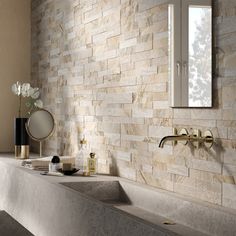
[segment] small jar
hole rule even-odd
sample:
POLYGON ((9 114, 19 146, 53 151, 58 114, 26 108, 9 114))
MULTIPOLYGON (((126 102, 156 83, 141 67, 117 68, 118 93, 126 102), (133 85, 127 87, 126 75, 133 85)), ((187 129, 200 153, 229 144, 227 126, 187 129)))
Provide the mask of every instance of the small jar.
POLYGON ((59 163, 49 163, 49 172, 57 172, 59 168, 60 169, 61 168, 61 164, 59 163))

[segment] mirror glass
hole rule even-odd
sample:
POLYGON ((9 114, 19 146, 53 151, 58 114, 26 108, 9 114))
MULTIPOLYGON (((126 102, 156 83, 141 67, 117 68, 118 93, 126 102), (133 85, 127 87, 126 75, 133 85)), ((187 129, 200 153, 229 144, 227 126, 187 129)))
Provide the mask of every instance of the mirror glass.
POLYGON ((211 1, 205 0, 206 1, 198 0, 178 0, 169 5, 168 17, 169 43, 169 73, 171 92, 171 107, 212 107, 212 10, 211 1))
POLYGON ((42 109, 37 111, 35 111, 29 118, 26 127, 30 137, 38 141, 43 140, 47 138, 53 133, 54 127, 55 126, 54 119, 52 115, 49 111, 42 109))

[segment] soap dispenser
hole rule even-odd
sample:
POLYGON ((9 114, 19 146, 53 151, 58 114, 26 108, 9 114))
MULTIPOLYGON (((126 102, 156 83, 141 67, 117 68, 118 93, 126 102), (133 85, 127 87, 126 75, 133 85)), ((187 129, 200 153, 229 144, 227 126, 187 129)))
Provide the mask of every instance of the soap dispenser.
POLYGON ((92 175, 97 173, 97 159, 95 157, 95 153, 90 153, 90 155, 88 159, 88 172, 92 175))

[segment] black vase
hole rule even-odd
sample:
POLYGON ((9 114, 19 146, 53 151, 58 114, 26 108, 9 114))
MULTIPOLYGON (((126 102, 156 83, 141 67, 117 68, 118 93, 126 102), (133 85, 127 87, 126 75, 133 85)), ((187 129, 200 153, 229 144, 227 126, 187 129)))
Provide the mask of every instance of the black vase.
POLYGON ((25 159, 29 158, 29 138, 28 134, 26 130, 26 123, 28 119, 29 118, 15 118, 14 127, 14 134, 15 152, 15 157, 18 159, 25 159))

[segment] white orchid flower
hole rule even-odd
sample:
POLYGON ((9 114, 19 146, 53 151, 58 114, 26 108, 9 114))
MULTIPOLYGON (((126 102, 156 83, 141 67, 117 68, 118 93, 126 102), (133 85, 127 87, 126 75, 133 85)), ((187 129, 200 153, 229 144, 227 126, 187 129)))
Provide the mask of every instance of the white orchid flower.
POLYGON ((18 82, 12 85, 12 91, 15 95, 20 96, 22 91, 22 87, 20 82, 16 81, 18 82))
POLYGON ((21 87, 22 92, 21 92, 23 97, 29 97, 30 95, 30 91, 31 87, 29 83, 26 83, 22 84, 22 89, 21 87))
POLYGON ((35 101, 34 106, 39 108, 43 108, 43 104, 42 100, 39 99, 35 101))
POLYGON ((31 98, 36 99, 38 98, 40 94, 39 89, 40 88, 34 88, 31 95, 31 98))
POLYGON ((30 87, 29 92, 29 96, 31 97, 34 93, 34 88, 30 87))
POLYGON ((42 100, 39 99, 40 93, 40 92, 39 88, 32 88, 30 84, 31 83, 25 83, 21 84, 21 83, 17 81, 16 83, 12 85, 11 89, 14 94, 18 96, 19 96, 19 117, 21 117, 21 111, 22 105, 21 107, 22 101, 22 97, 26 97, 29 98, 27 102, 25 104, 28 109, 29 109, 28 114, 32 114, 30 113, 36 108, 41 108, 43 107, 43 103, 42 100))

